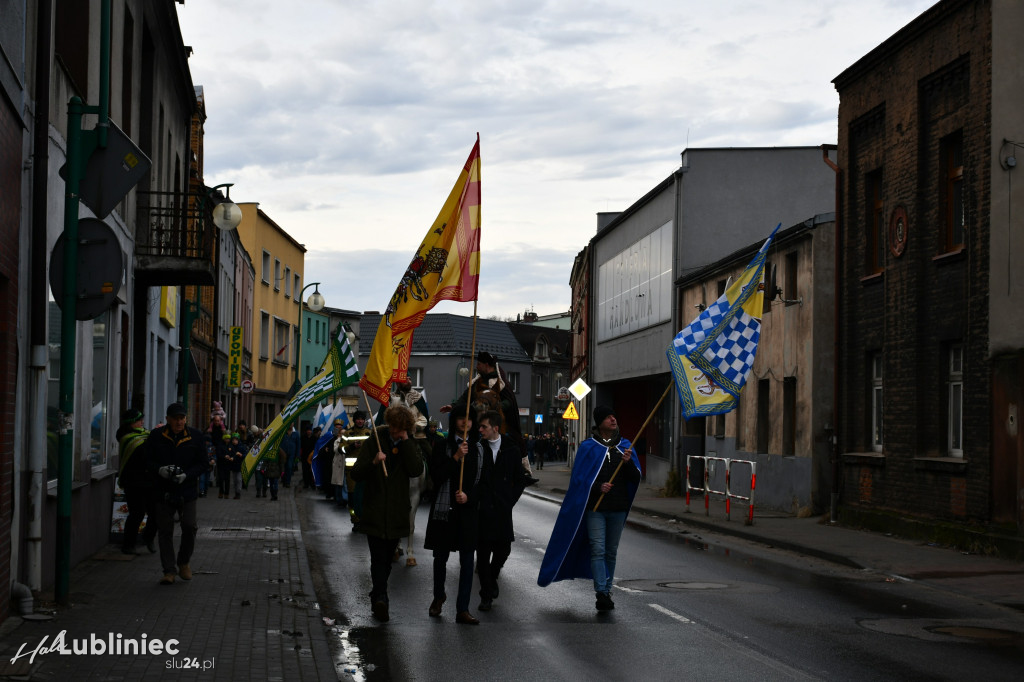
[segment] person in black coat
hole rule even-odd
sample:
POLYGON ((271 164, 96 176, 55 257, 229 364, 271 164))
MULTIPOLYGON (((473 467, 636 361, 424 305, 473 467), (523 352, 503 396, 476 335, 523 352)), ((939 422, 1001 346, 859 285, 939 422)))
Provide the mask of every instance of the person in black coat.
POLYGON ((511 544, 514 540, 512 510, 530 480, 529 474, 522 468, 522 456, 518 442, 500 434, 501 415, 492 411, 486 411, 479 415, 483 463, 480 484, 480 529, 477 551, 477 568, 480 579, 480 611, 489 611, 499 591, 497 581, 499 573, 511 553, 511 544))
POLYGON ((167 409, 167 424, 152 431, 145 444, 150 475, 156 490, 156 518, 161 562, 164 573, 160 583, 166 585, 174 584, 176 574, 184 580, 190 580, 192 576, 190 561, 194 548, 197 526, 196 506, 198 494, 198 478, 208 464, 203 435, 199 430, 186 426, 186 410, 182 404, 174 402, 167 409), (180 514, 181 540, 179 550, 175 559, 173 540, 175 514, 180 514))
POLYGON ((448 437, 437 440, 428 461, 428 468, 436 494, 428 518, 424 547, 433 551, 433 598, 428 611, 431 617, 440 617, 446 597, 445 587, 447 561, 452 551, 458 552, 460 569, 456 606, 456 623, 475 625, 480 622, 469 611, 473 580, 474 557, 479 534, 479 483, 482 471, 483 459, 475 411, 470 408, 468 420, 465 405, 456 405, 451 413, 448 437))

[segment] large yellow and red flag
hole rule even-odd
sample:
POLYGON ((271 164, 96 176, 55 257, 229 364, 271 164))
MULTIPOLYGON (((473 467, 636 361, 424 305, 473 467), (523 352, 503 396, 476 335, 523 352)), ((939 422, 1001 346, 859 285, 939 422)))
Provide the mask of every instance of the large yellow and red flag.
POLYGON ((360 386, 369 395, 385 405, 389 402, 389 388, 392 381, 406 381, 414 331, 422 322, 427 312, 442 300, 465 302, 475 300, 478 293, 481 211, 479 134, 476 143, 449 196, 401 279, 382 316, 360 386))

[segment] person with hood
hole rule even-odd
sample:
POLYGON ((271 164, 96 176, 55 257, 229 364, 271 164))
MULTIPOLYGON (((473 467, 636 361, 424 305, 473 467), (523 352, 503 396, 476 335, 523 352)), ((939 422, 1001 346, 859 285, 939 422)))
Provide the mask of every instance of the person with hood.
POLYGON ((620 436, 614 410, 600 404, 593 411, 594 427, 592 434, 577 450, 569 485, 549 540, 538 578, 538 584, 543 587, 554 581, 578 578, 593 579, 597 610, 604 612, 615 608, 610 593, 613 583, 619 540, 641 478, 639 461, 629 441, 620 436), (614 481, 610 480, 621 462, 621 467, 614 481))
POLYGON ((155 507, 154 486, 147 472, 146 454, 144 446, 150 432, 143 427, 143 413, 138 408, 131 408, 122 414, 121 425, 115 435, 119 443, 120 460, 119 465, 118 482, 125 492, 125 501, 128 507, 128 516, 125 522, 122 546, 122 552, 126 554, 135 554, 135 547, 141 522, 146 518, 146 524, 143 530, 143 538, 147 547, 151 553, 155 553, 156 524, 154 518, 155 507))

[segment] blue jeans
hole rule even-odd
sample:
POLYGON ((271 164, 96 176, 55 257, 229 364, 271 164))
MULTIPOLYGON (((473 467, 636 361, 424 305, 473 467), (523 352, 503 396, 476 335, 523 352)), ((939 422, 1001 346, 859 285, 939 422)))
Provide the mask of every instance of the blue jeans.
POLYGON ((588 510, 585 515, 591 554, 591 565, 595 592, 610 593, 612 587, 616 561, 617 550, 627 514, 627 511, 594 511, 588 510))

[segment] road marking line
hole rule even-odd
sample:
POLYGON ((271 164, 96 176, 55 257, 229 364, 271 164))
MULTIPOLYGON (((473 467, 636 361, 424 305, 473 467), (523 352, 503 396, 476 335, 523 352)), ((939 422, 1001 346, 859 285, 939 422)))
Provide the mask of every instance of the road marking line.
POLYGON ((546 550, 545 548, 535 547, 534 549, 539 552, 543 554, 546 550))
POLYGON ((692 624, 693 621, 658 604, 653 604, 653 603, 648 606, 666 615, 683 623, 692 624))
POLYGON ((622 585, 614 585, 615 589, 617 589, 627 593, 643 593, 643 590, 639 590, 631 588, 620 586, 622 585))

